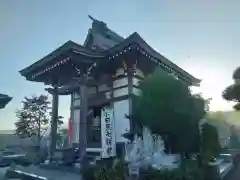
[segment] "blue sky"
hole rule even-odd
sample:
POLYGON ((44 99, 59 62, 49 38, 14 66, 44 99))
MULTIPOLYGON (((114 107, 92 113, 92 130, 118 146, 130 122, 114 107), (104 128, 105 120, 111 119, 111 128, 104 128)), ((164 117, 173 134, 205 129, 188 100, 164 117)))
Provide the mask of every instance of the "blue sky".
MULTIPOLYGON (((212 110, 230 110, 232 106, 221 98, 221 91, 229 84, 233 82, 231 78, 233 70, 239 65, 240 53, 239 54, 240 45, 240 13, 238 9, 240 6, 240 1, 234 0, 230 1, 222 0, 180 0, 130 0, 123 0, 119 1, 107 0, 80 0, 70 0, 66 1, 58 0, 26 0, 22 1, 12 0, 2 0, 0 3, 0 73, 0 92, 8 94, 15 97, 4 110, 1 110, 0 115, 1 124, 0 129, 10 129, 14 128, 15 116, 16 109, 20 107, 20 103, 24 96, 28 96, 44 93, 44 84, 28 82, 19 75, 18 71, 36 61, 67 41, 72 40, 82 44, 91 25, 91 20, 86 16, 90 15, 107 23, 109 27, 121 35, 126 37, 136 31, 154 48, 174 62, 197 77, 202 79, 201 87, 197 90, 202 92, 204 96, 213 98, 211 105, 212 110)), ((60 113, 67 120, 69 116, 69 105, 70 97, 60 97, 60 113)))

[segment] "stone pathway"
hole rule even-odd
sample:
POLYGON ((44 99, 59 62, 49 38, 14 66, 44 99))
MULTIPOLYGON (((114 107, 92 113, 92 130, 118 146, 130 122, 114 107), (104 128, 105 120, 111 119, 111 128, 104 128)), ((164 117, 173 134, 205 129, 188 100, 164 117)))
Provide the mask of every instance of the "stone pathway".
POLYGON ((4 179, 4 174, 5 176, 6 170, 10 167, 4 167, 0 168, 0 180, 4 179))
POLYGON ((236 168, 231 171, 224 179, 225 180, 240 180, 240 166, 236 168))

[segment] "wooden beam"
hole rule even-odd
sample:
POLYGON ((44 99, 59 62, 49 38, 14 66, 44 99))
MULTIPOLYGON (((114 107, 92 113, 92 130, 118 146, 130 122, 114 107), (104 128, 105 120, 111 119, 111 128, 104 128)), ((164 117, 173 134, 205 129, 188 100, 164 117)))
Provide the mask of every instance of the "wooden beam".
MULTIPOLYGON (((57 88, 57 91, 59 95, 70 95, 71 93, 79 88, 80 88, 80 84, 82 84, 83 80, 84 79, 77 77, 72 78, 72 81, 68 84, 57 88)), ((95 81, 93 77, 89 77, 88 79, 87 86, 89 87, 93 86, 97 86, 101 84, 108 84, 110 80, 112 79, 105 76, 101 79, 98 80, 100 81, 95 81)), ((53 93, 53 89, 51 88, 45 88, 46 91, 51 94, 53 93)))

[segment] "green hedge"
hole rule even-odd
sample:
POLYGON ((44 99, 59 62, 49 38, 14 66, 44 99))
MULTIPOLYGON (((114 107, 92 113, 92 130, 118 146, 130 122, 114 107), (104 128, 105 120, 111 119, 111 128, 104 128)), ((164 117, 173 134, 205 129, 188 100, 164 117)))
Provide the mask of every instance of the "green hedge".
POLYGON ((8 169, 5 174, 5 177, 9 179, 19 178, 19 174, 17 174, 14 170, 10 169, 8 169))
MULTIPOLYGON (((151 168, 144 169, 140 169, 139 180, 217 180, 220 178, 216 166, 213 166, 207 165, 199 167, 199 166, 196 161, 186 160, 186 161, 182 163, 180 167, 172 170, 162 169, 163 170, 158 170, 151 168)), ((116 163, 112 163, 112 166, 109 166, 109 163, 102 163, 101 165, 93 166, 88 168, 82 169, 82 174, 85 180, 125 180, 127 176, 127 171, 123 162, 120 162, 116 163)))
POLYGON ((29 159, 25 157, 21 157, 21 158, 14 159, 13 161, 16 165, 27 166, 31 165, 32 163, 29 159))
POLYGON ((200 167, 194 168, 196 167, 180 168, 172 170, 166 170, 168 169, 162 170, 157 170, 150 168, 146 170, 141 171, 140 174, 140 180, 219 180, 220 178, 218 173, 216 167, 212 166, 205 166, 207 167, 198 168, 200 167))
POLYGON ((125 172, 124 163, 120 161, 115 161, 112 159, 104 159, 106 160, 102 160, 99 164, 94 166, 90 166, 86 168, 83 168, 81 172, 84 179, 87 180, 125 180, 125 172))

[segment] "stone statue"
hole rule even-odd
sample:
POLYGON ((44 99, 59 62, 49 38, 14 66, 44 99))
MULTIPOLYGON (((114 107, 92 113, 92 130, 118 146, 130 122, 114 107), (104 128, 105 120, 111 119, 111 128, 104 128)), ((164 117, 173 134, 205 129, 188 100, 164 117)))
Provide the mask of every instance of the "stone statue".
POLYGON ((143 128, 143 137, 140 137, 137 135, 134 136, 134 140, 133 142, 128 144, 126 150, 126 159, 129 163, 129 164, 133 166, 144 167, 151 166, 157 169, 167 168, 170 169, 174 168, 178 166, 178 163, 176 163, 179 159, 179 155, 169 155, 164 152, 165 149, 163 140, 162 140, 161 136, 157 135, 153 135, 149 129, 145 128, 143 128))

